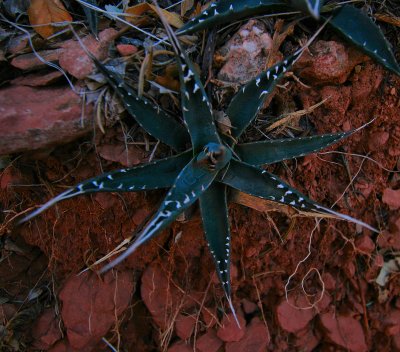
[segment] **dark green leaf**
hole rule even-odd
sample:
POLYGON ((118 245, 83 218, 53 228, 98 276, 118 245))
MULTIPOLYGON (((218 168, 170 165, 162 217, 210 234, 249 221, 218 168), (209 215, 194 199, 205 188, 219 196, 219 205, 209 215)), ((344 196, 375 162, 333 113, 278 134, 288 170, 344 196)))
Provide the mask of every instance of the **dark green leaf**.
POLYGON ((123 78, 108 69, 96 59, 93 56, 92 59, 101 73, 103 73, 107 80, 122 99, 124 105, 131 116, 133 116, 140 126, 145 129, 148 133, 176 150, 182 150, 186 149, 186 145, 190 141, 189 136, 185 127, 165 112, 146 99, 138 97, 134 90, 124 83, 123 78))
MULTIPOLYGON (((140 245, 147 241, 164 229, 176 219, 176 217, 191 205, 206 191, 213 181, 221 168, 224 167, 230 158, 225 158, 224 163, 219 164, 214 170, 210 169, 208 164, 204 162, 209 150, 205 150, 189 162, 177 177, 174 184, 168 193, 157 212, 132 245, 121 255, 101 269, 101 273, 105 272, 121 262, 137 249, 140 245)), ((209 148, 217 147, 208 145, 209 148)))
POLYGON ((115 170, 90 179, 82 182, 75 187, 68 190, 60 194, 46 203, 23 219, 21 222, 27 221, 36 216, 56 203, 60 201, 80 195, 88 194, 98 192, 119 192, 149 190, 169 187, 173 185, 177 176, 182 169, 190 160, 192 156, 192 152, 188 151, 178 155, 150 163, 131 168, 115 170))
POLYGON ((235 160, 231 160, 228 171, 226 172, 222 181, 223 183, 250 195, 291 206, 302 211, 307 211, 316 212, 333 215, 338 218, 343 219, 358 224, 378 233, 378 231, 367 224, 351 217, 347 215, 336 212, 313 201, 303 194, 290 186, 278 177, 266 171, 250 165, 235 160))
POLYGON ((323 4, 323 0, 289 0, 290 5, 293 7, 310 15, 316 19, 319 19, 320 13, 320 9, 323 4))
POLYGON ((226 194, 226 186, 220 183, 215 182, 200 196, 200 204, 201 214, 203 222, 203 226, 209 248, 214 260, 216 267, 218 276, 227 297, 230 297, 231 292, 230 279, 230 234, 226 194))
POLYGON ((349 5, 344 5, 335 12, 329 23, 345 37, 368 55, 385 67, 400 76, 400 68, 390 48, 390 46, 380 29, 372 20, 358 9, 349 5))
POLYGON ((264 14, 269 11, 281 9, 284 10, 289 8, 284 1, 276 0, 249 0, 245 1, 241 0, 222 0, 217 2, 213 2, 209 7, 198 16, 188 22, 178 30, 178 34, 190 34, 203 29, 226 23, 231 23, 236 20, 249 16, 260 14, 264 14))
POLYGON ((213 118, 212 107, 207 95, 193 64, 181 46, 178 39, 168 23, 160 13, 160 17, 163 23, 175 52, 178 66, 180 81, 182 111, 185 124, 188 129, 191 138, 194 154, 199 153, 202 148, 208 143, 214 143, 219 144, 221 143, 213 118))
POLYGON ((290 67, 300 53, 289 57, 273 66, 243 86, 237 94, 233 98, 226 112, 230 119, 233 128, 231 132, 234 138, 238 138, 253 120, 264 103, 266 99, 272 92, 279 80, 290 67))
POLYGON ((238 145, 235 147, 235 151, 244 162, 253 165, 260 165, 273 163, 302 156, 316 152, 329 146, 352 134, 352 132, 342 132, 344 133, 328 134, 306 137, 290 138, 274 140, 266 140, 258 142, 248 143, 238 145))
MULTIPOLYGON (((88 7, 81 4, 87 20, 88 22, 89 28, 94 36, 97 37, 98 31, 98 19, 97 12, 94 10, 88 7)), ((97 0, 81 0, 87 3, 92 5, 97 6, 97 0)))

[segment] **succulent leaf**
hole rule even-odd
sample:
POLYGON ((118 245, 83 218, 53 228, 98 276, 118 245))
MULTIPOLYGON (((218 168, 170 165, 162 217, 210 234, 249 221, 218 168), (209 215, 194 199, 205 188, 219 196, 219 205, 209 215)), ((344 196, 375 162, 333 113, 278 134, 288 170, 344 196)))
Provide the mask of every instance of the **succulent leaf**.
POLYGON ((280 9, 286 9, 288 8, 284 1, 276 0, 249 0, 245 1, 241 0, 219 0, 221 1, 214 2, 204 11, 199 15, 188 22, 176 32, 180 35, 183 34, 191 34, 197 31, 240 19, 252 15, 263 14, 269 11, 280 9))
POLYGON ((129 87, 119 75, 109 70, 95 58, 91 57, 98 69, 106 78, 113 88, 121 98, 125 107, 131 116, 133 116, 140 126, 146 130, 149 134, 175 149, 181 151, 186 149, 186 145, 190 142, 189 135, 186 129, 181 123, 146 99, 138 96, 133 89, 129 87))
POLYGON ((179 72, 181 93, 181 103, 184 122, 189 132, 191 138, 193 150, 195 155, 208 143, 213 143, 220 144, 221 142, 214 122, 212 108, 211 104, 193 64, 181 46, 178 39, 168 23, 160 12, 159 14, 161 20, 162 20, 168 36, 175 52, 179 72))
POLYGON ((385 67, 400 76, 400 67, 395 58, 390 48, 390 46, 379 27, 367 16, 358 9, 349 5, 344 5, 335 11, 333 17, 329 22, 329 24, 339 31, 342 35, 375 60, 385 67))
POLYGON ((299 52, 291 56, 271 67, 266 71, 262 73, 252 80, 245 84, 233 98, 226 112, 230 119, 232 126, 234 127, 231 132, 233 137, 237 139, 254 119, 268 97, 272 92, 274 88, 280 79, 291 66, 296 59, 301 55, 301 50, 299 52))
POLYGON ((291 206, 301 211, 307 211, 316 212, 333 215, 338 218, 358 224, 378 233, 376 229, 365 223, 349 216, 336 212, 313 201, 303 194, 292 187, 276 176, 264 170, 236 160, 232 160, 227 171, 224 176, 222 182, 227 185, 241 191, 254 196, 291 206))
POLYGON ((227 203, 226 192, 226 186, 215 181, 200 197, 200 206, 203 223, 203 227, 209 248, 214 260, 218 276, 227 297, 231 296, 230 273, 230 234, 227 203))
POLYGON ((130 192, 144 190, 151 190, 170 187, 174 184, 175 179, 184 166, 189 162, 192 156, 192 152, 190 150, 178 155, 138 166, 130 168, 114 170, 84 181, 80 183, 76 186, 60 194, 37 209, 21 220, 21 222, 27 221, 36 216, 60 201, 68 199, 76 196, 99 192, 130 192))
POLYGON ((290 0, 288 1, 292 7, 309 14, 313 17, 318 20, 320 16, 320 9, 323 4, 323 0, 290 0))
POLYGON ((190 161, 179 174, 176 179, 174 184, 163 201, 160 207, 155 215, 132 245, 122 254, 110 263, 105 266, 100 272, 105 272, 121 262, 131 254, 141 245, 156 235, 174 221, 177 217, 180 214, 191 205, 206 191, 213 181, 218 173, 226 164, 230 160, 229 156, 224 158, 224 163, 219 164, 216 168, 211 168, 209 163, 204 163, 205 157, 210 157, 210 153, 214 153, 222 148, 227 149, 223 146, 209 145, 204 148, 204 151, 190 161))
MULTIPOLYGON (((87 20, 88 22, 89 28, 91 31, 93 35, 97 37, 98 31, 98 19, 97 12, 90 8, 81 4, 87 20)), ((97 0, 84 0, 86 3, 97 6, 97 0)))
POLYGON ((256 142, 240 144, 235 147, 235 151, 242 160, 247 163, 253 165, 258 165, 269 164, 306 155, 323 149, 337 142, 353 133, 353 131, 349 132, 345 132, 332 134, 328 134, 304 137, 291 138, 272 140, 268 140, 256 142))

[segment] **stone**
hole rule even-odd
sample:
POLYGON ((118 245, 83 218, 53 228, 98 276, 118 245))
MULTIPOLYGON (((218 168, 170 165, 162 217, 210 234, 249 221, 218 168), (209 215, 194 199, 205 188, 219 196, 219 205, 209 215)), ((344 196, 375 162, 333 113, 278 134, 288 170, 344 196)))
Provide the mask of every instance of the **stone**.
POLYGON ((322 328, 322 332, 327 339, 334 344, 346 350, 353 352, 363 352, 368 350, 368 348, 365 340, 365 336, 360 322, 354 318, 349 316, 336 316, 331 312, 320 315, 320 321, 322 328))
POLYGON ((11 65, 22 70, 28 70, 39 69, 47 67, 47 65, 39 59, 37 55, 39 55, 43 60, 51 62, 55 62, 59 60, 60 55, 63 51, 60 49, 56 49, 54 50, 46 50, 37 52, 37 54, 31 53, 20 55, 12 59, 11 65))
POLYGON ((83 352, 92 350, 102 338, 116 322, 117 317, 127 308, 134 290, 133 274, 127 271, 122 272, 109 272, 100 278, 96 273, 86 272, 78 276, 74 275, 69 278, 64 285, 59 295, 62 305, 61 313, 69 343, 73 348, 83 352))
POLYGON ((356 238, 355 245, 359 251, 369 254, 373 252, 375 249, 375 245, 372 239, 367 235, 363 235, 361 236, 356 238))
POLYGON ((167 351, 168 352, 193 352, 193 348, 190 345, 183 341, 179 341, 170 347, 167 351))
POLYGON ((264 23, 257 20, 251 20, 239 29, 239 31, 217 52, 217 57, 225 63, 218 74, 218 79, 229 82, 240 83, 244 83, 252 79, 265 70, 267 62, 268 51, 272 50, 272 39, 267 31, 264 23))
POLYGON ((181 338, 182 340, 186 340, 190 338, 193 332, 195 326, 196 320, 195 316, 178 314, 178 315, 175 322, 175 329, 177 336, 181 338))
POLYGON ((196 346, 196 352, 218 352, 222 345, 223 345, 223 341, 219 339, 215 330, 213 329, 208 329, 206 333, 199 338, 197 339, 196 346))
POLYGON ((59 323, 59 318, 56 317, 54 309, 46 309, 37 320, 34 324, 32 331, 32 337, 34 340, 33 345, 34 349, 47 350, 52 346, 59 340, 62 338, 61 330, 59 323))
POLYGON ((369 135, 368 140, 368 147, 370 151, 373 151, 384 150, 387 143, 389 139, 389 133, 385 131, 379 131, 369 135))
POLYGON ((93 130, 91 122, 93 109, 92 105, 86 106, 83 115, 81 99, 68 87, 58 87, 37 89, 23 86, 10 86, 0 90, 0 155, 23 152, 43 148, 49 148, 75 140, 93 130))
POLYGON ((276 309, 277 320, 282 329, 288 332, 293 333, 303 330, 308 326, 309 322, 313 319, 315 315, 315 311, 312 309, 301 309, 301 307, 307 307, 311 304, 301 295, 297 300, 292 297, 287 298, 289 300, 283 299, 276 309))
POLYGON ((267 347, 270 341, 270 336, 269 331, 266 325, 257 317, 254 317, 250 323, 247 327, 244 337, 240 341, 234 342, 228 342, 225 348, 225 352, 263 352, 267 350, 267 347))
POLYGON ((135 46, 130 44, 120 44, 116 45, 117 52, 122 56, 129 56, 135 54, 138 50, 139 49, 135 46))
POLYGON ((240 312, 237 312, 237 317, 240 324, 240 328, 237 324, 232 313, 230 313, 224 316, 222 322, 222 326, 218 329, 217 334, 218 338, 225 342, 240 341, 244 337, 246 329, 246 324, 245 320, 240 312))
POLYGON ((320 40, 311 45, 309 51, 305 51, 298 61, 294 64, 294 69, 297 75, 308 82, 311 82, 317 84, 341 84, 345 82, 356 65, 366 60, 366 58, 362 53, 351 47, 347 47, 342 43, 334 41, 326 41, 320 40))
POLYGON ((11 81, 11 84, 15 85, 19 85, 35 87, 36 86, 46 86, 51 84, 58 80, 63 74, 59 71, 57 69, 46 74, 44 73, 38 73, 21 76, 11 81))
MULTIPOLYGON (((63 44, 61 53, 59 59, 60 66, 74 77, 79 79, 83 79, 90 75, 94 69, 95 65, 85 52, 78 41, 74 40, 69 40, 63 44)), ((99 60, 103 60, 107 57, 109 44, 113 41, 118 32, 112 28, 108 28, 99 33, 99 41, 97 41, 91 34, 81 39, 82 43, 87 49, 93 55, 99 60)))
POLYGON ((143 153, 140 149, 133 145, 126 146, 123 144, 114 144, 116 145, 109 144, 105 144, 99 146, 97 150, 101 157, 106 160, 120 163, 124 166, 131 167, 140 163, 143 159, 143 153))
POLYGON ((399 190, 395 190, 388 188, 386 188, 383 192, 382 201, 389 206, 390 209, 395 210, 399 209, 400 207, 400 188, 399 190))

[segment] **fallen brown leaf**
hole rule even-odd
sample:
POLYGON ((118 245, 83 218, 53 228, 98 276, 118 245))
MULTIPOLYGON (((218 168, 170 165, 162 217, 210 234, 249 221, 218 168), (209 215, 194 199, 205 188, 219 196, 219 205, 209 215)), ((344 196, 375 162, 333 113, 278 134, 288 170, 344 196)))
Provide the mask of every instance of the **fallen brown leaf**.
POLYGON ((52 25, 52 23, 65 22, 71 22, 72 18, 68 11, 64 7, 60 0, 31 0, 31 3, 28 9, 28 13, 30 24, 34 26, 34 30, 45 39, 49 37, 60 30, 60 27, 52 25))

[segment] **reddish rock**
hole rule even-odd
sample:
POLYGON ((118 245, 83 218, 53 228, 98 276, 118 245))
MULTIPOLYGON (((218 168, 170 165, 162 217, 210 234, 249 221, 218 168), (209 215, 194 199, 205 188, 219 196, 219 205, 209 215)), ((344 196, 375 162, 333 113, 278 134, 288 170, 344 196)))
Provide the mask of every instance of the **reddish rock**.
POLYGON ((217 313, 215 308, 212 308, 208 307, 207 309, 203 308, 201 312, 202 319, 204 322, 207 328, 210 328, 214 326, 217 322, 217 313))
POLYGON ((310 306, 309 302, 301 295, 296 301, 293 297, 289 297, 289 303, 284 298, 276 309, 276 313, 279 325, 281 326, 281 328, 288 332, 295 333, 302 330, 306 328, 309 323, 313 318, 316 312, 312 309, 300 309, 295 307, 306 307, 310 306))
POLYGON ((135 54, 138 50, 139 49, 135 46, 130 44, 118 44, 116 47, 116 48, 118 52, 121 56, 129 56, 135 54))
MULTIPOLYGON (((59 59, 60 66, 65 70, 78 79, 82 79, 88 76, 94 69, 94 65, 91 59, 86 54, 78 41, 70 40, 63 44, 63 49, 59 59)), ((102 31, 99 35, 99 42, 91 35, 84 37, 82 41, 87 50, 100 60, 104 60, 107 56, 109 44, 113 41, 117 33, 117 31, 111 28, 109 28, 102 31)))
POLYGON ((400 336, 400 311, 399 309, 395 309, 391 311, 390 311, 385 318, 384 322, 385 326, 385 333, 389 336, 400 336))
POLYGON ((296 350, 301 351, 312 351, 316 348, 320 341, 320 339, 316 337, 311 329, 306 329, 302 331, 297 333, 296 334, 296 340, 295 344, 297 348, 296 350))
POLYGON ((247 327, 246 332, 244 336, 240 341, 236 342, 227 342, 225 350, 227 352, 265 352, 270 340, 270 335, 267 327, 259 318, 255 317, 247 327))
POLYGON ((62 317, 67 334, 68 340, 72 347, 81 351, 91 351, 101 339, 116 322, 117 317, 126 309, 130 301, 134 288, 132 273, 127 272, 108 272, 104 277, 100 278, 95 273, 87 272, 78 276, 74 275, 67 280, 59 295, 62 302, 62 317))
POLYGON ((72 141, 93 130, 91 122, 92 118, 92 105, 86 106, 83 118, 81 99, 69 87, 45 89, 38 89, 21 86, 15 87, 11 86, 0 90, 0 155, 34 150, 41 148, 45 148, 72 141))
POLYGON ((365 339, 364 333, 361 325, 359 321, 351 317, 343 316, 335 316, 332 312, 320 315, 320 320, 322 327, 324 336, 331 342, 344 349, 354 352, 363 352, 368 350, 365 339))
MULTIPOLYGON (((28 70, 44 68, 48 66, 39 59, 36 54, 32 53, 27 54, 23 54, 16 57, 11 61, 11 65, 17 68, 24 70, 28 70)), ((37 54, 45 60, 50 62, 54 62, 59 60, 60 55, 62 51, 60 48, 55 50, 51 50, 39 51, 37 54)))
POLYGON ((297 62, 294 67, 298 75, 305 80, 318 84, 339 84, 344 83, 355 66, 365 60, 365 56, 358 51, 350 47, 346 47, 341 43, 333 41, 327 41, 319 40, 309 48, 309 52, 306 51, 297 62))
POLYGON ((242 303, 242 307, 245 314, 251 314, 258 310, 258 308, 257 304, 246 299, 243 299, 241 303, 242 303))
POLYGON ((218 337, 216 332, 212 329, 208 329, 206 333, 199 338, 197 339, 196 346, 196 352, 218 352, 218 351, 221 347, 223 345, 223 341, 221 341, 218 337))
POLYGON ((32 336, 34 340, 33 347, 37 349, 47 350, 62 338, 61 330, 59 322, 59 318, 56 317, 54 309, 46 309, 42 314, 37 320, 34 325, 32 331, 32 336))
POLYGON ((145 305, 151 314, 155 323, 164 330, 168 326, 171 312, 178 308, 177 302, 181 300, 182 296, 178 290, 170 283, 166 274, 159 265, 153 265, 155 264, 149 266, 143 273, 141 283, 141 296, 145 305))
POLYGON ((388 142, 389 138, 389 133, 385 131, 380 131, 374 133, 368 137, 368 148, 372 151, 376 151, 384 149, 387 142, 388 142))
POLYGON ((256 20, 251 20, 240 28, 238 32, 219 50, 217 60, 223 60, 225 63, 218 74, 218 79, 225 81, 239 83, 244 83, 255 77, 263 71, 267 63, 267 56, 272 47, 272 38, 268 33, 263 22, 256 20))
POLYGON ((11 81, 12 84, 17 85, 32 86, 30 87, 41 86, 46 86, 51 84, 58 80, 63 75, 60 71, 56 70, 46 74, 41 73, 25 75, 17 78, 11 81))
POLYGON ((72 348, 68 341, 65 339, 58 341, 57 343, 48 350, 48 352, 79 352, 81 351, 73 348, 72 348))
POLYGON ((382 231, 378 237, 377 242, 378 246, 383 249, 385 248, 387 249, 391 249, 400 250, 400 231, 391 232, 387 231, 382 231))
POLYGON ((400 207, 400 188, 399 190, 395 190, 388 188, 386 188, 383 192, 383 194, 382 201, 389 206, 390 209, 395 210, 399 209, 400 207))
POLYGON ((127 148, 124 144, 119 144, 117 145, 102 145, 98 147, 98 151, 101 157, 107 160, 117 162, 125 166, 130 167, 139 164, 143 159, 143 153, 140 149, 133 145, 129 145, 127 148))
POLYGON ((371 238, 367 235, 362 235, 356 239, 355 244, 358 250, 362 251, 364 253, 368 253, 368 254, 372 253, 375 249, 375 245, 371 238))
POLYGON ((179 341, 170 347, 167 351, 168 352, 193 352, 193 348, 190 345, 183 341, 179 341))
POLYGON ((182 340, 186 340, 189 339, 193 332, 196 321, 196 318, 193 316, 187 316, 180 314, 179 314, 176 319, 175 324, 175 329, 176 333, 182 340))
POLYGON ((333 276, 328 272, 326 272, 322 274, 322 281, 324 282, 325 288, 326 290, 331 291, 336 289, 336 281, 333 276))
POLYGON ((246 330, 246 324, 245 320, 241 314, 237 311, 237 316, 240 324, 240 328, 237 324, 232 313, 224 316, 222 322, 222 326, 217 330, 217 335, 221 340, 226 342, 239 341, 242 339, 245 334, 246 330))

